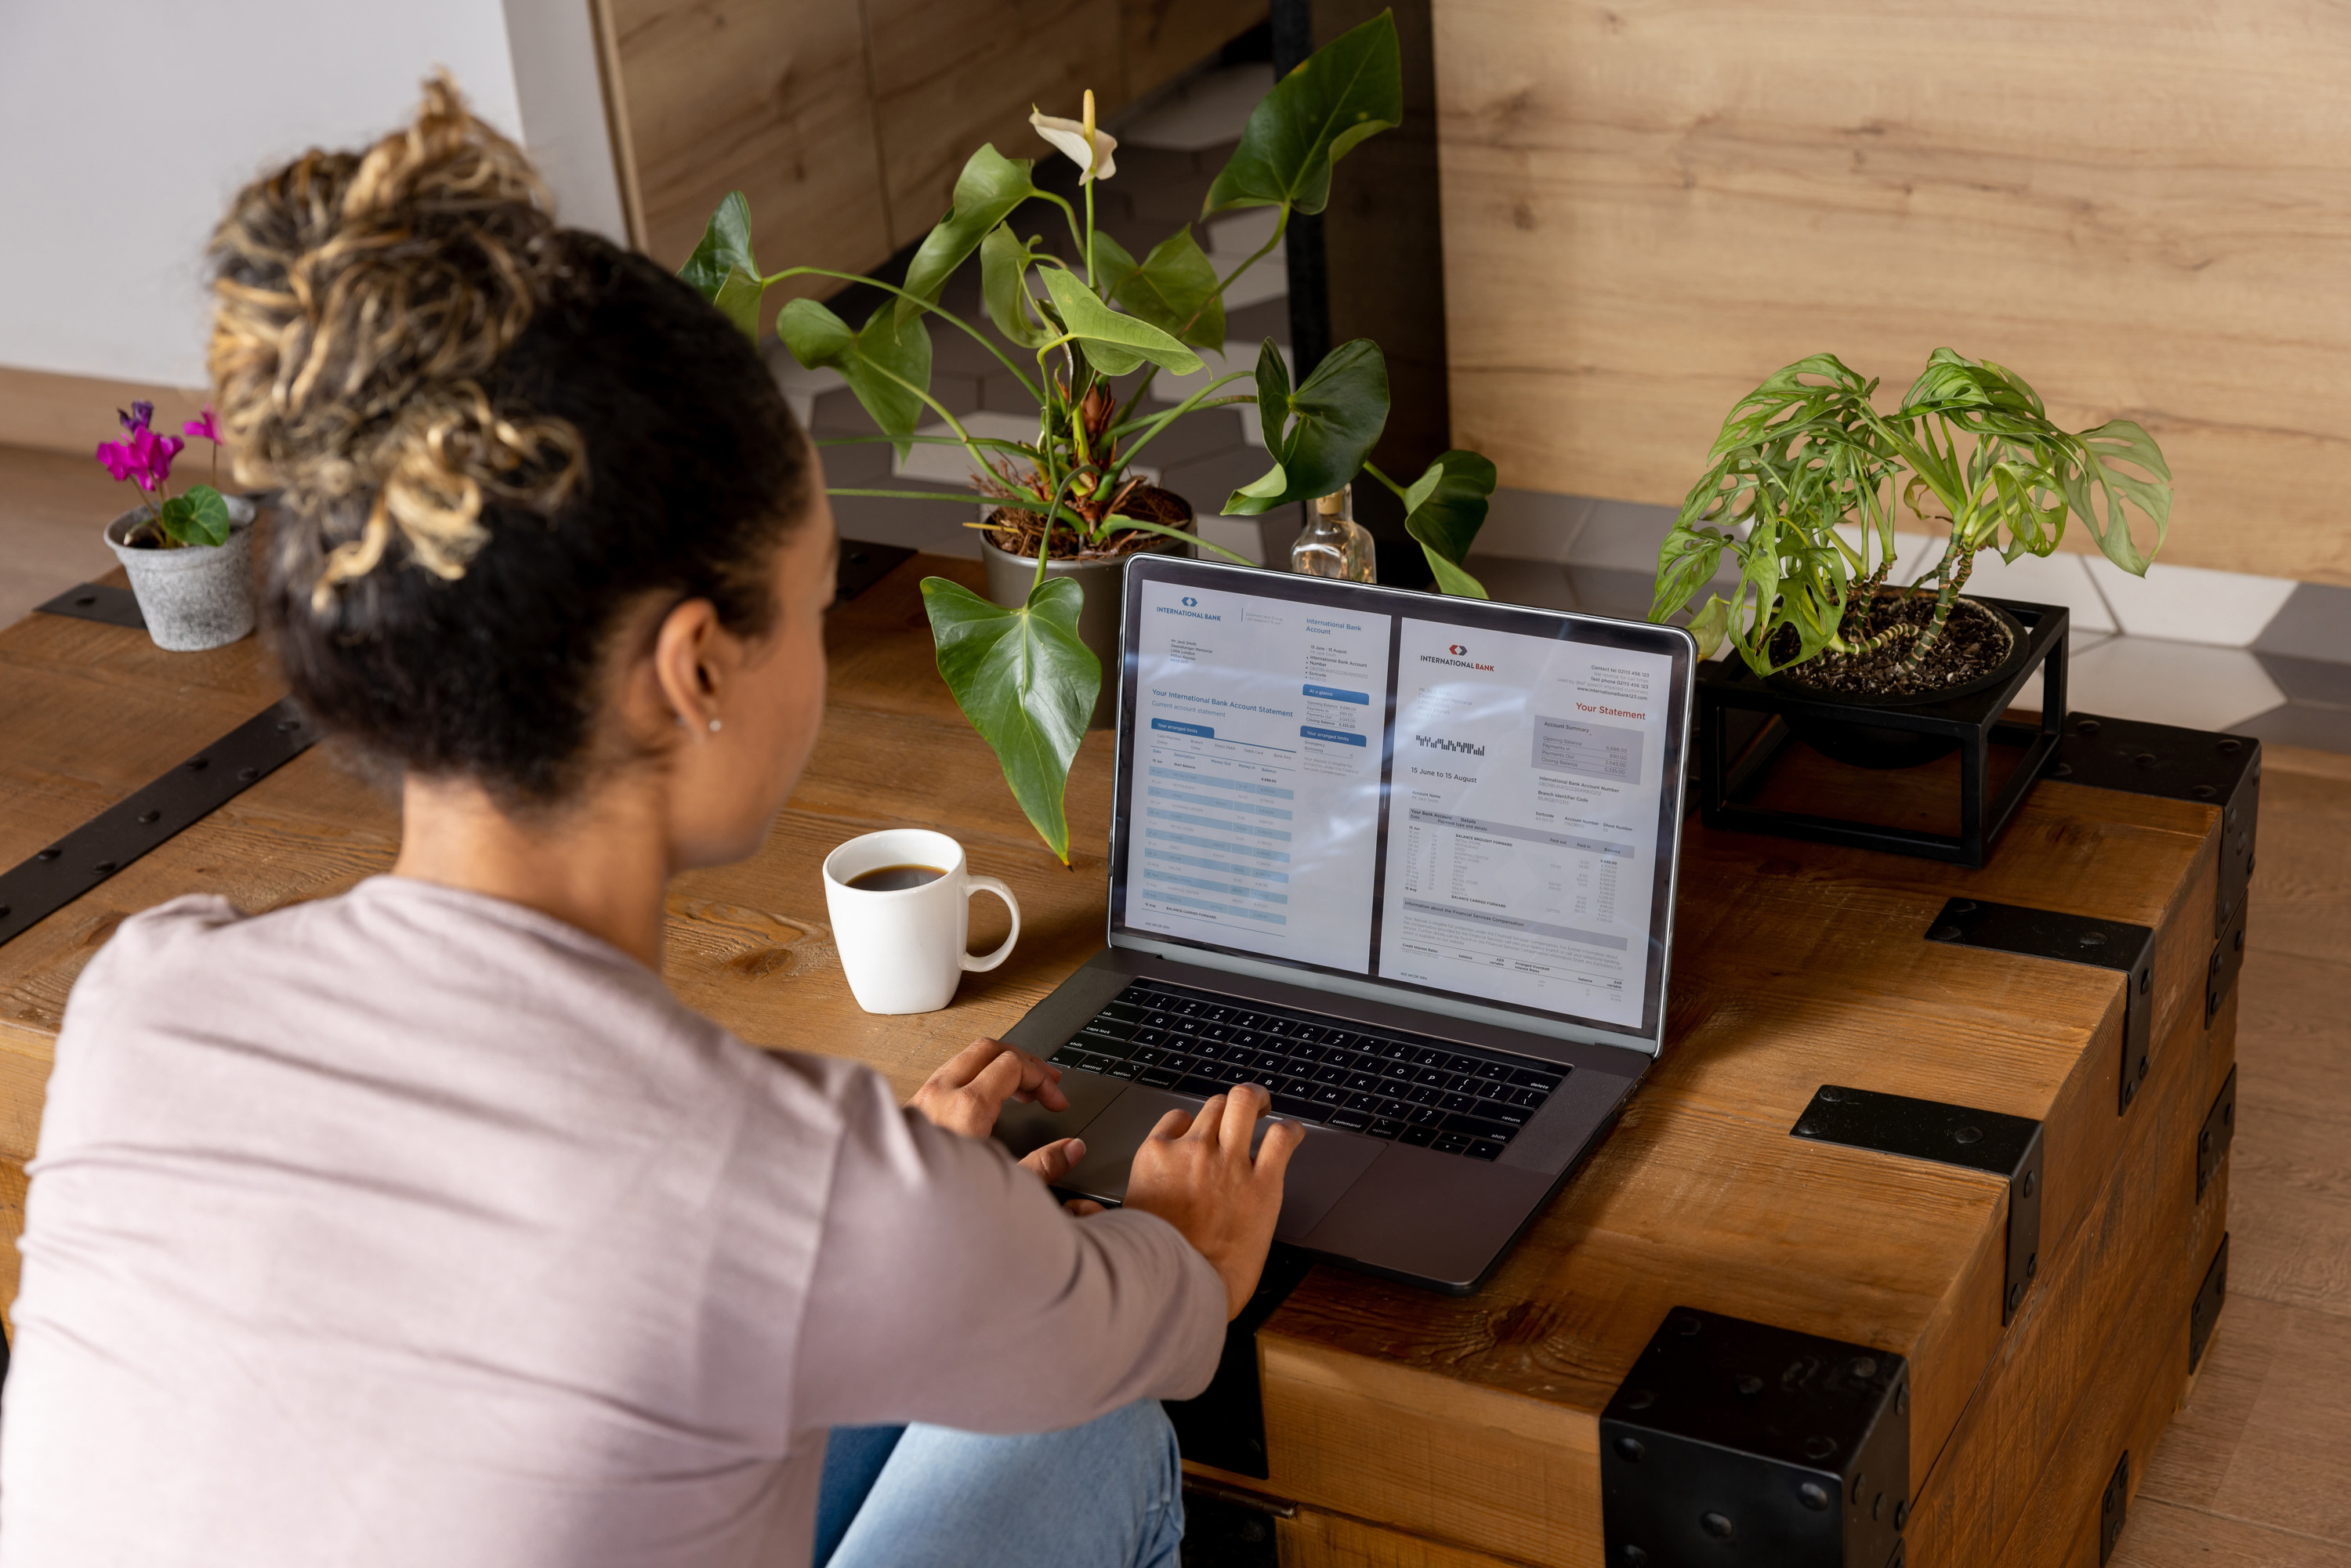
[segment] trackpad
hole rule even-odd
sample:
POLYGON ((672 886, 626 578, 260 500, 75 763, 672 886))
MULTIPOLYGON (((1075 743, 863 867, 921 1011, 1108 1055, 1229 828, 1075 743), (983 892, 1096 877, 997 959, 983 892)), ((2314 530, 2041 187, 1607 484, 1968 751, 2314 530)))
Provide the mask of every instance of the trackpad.
MULTIPOLYGON (((1087 1157, 1055 1186, 1104 1201, 1123 1201, 1134 1153, 1169 1109, 1197 1113, 1201 1101, 1137 1085, 1130 1087, 1084 1129, 1087 1157)), ((1307 1136, 1288 1166, 1277 1238, 1290 1242, 1303 1239, 1386 1146, 1377 1141, 1302 1124, 1307 1136)), ((1256 1134, 1260 1144, 1268 1124, 1260 1119, 1256 1134)))

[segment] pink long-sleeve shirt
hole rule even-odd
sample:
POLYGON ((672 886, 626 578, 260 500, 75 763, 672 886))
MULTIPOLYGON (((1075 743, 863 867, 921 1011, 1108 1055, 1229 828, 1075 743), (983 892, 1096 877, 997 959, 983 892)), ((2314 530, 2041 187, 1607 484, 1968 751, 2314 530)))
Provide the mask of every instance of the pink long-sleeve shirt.
POLYGON ((1071 1427, 1142 1396, 1189 1396, 1207 1385, 1222 1343, 1225 1294, 1216 1270, 1162 1220, 1127 1210, 1075 1221, 997 1146, 944 1133, 900 1108, 878 1074, 841 1059, 754 1050, 685 1008, 641 964, 569 925, 494 898, 381 877, 334 899, 246 918, 214 897, 184 898, 127 922, 81 977, 64 1020, 29 1196, 14 1363, 0 1407, 0 1568, 350 1565, 798 1565, 807 1561, 826 1428, 916 1420, 998 1433, 1071 1427))

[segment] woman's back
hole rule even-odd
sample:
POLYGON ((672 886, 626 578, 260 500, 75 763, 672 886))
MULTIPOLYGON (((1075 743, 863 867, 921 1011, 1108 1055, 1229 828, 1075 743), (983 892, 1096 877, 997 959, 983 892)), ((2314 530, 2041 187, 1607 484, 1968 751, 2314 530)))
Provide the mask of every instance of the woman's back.
POLYGON ((1004 1431, 1071 1424, 1204 1375, 1217 1352, 1216 1273, 1165 1224, 1137 1213, 1070 1225, 1040 1183, 997 1151, 907 1117, 875 1074, 842 1061, 757 1052, 681 1006, 641 964, 564 923, 481 894, 384 877, 340 898, 245 920, 216 899, 186 899, 127 923, 83 977, 62 1031, 26 1235, 18 1375, 7 1387, 0 1563, 779 1563, 803 1559, 826 1427, 914 1418, 1004 1431), (1055 1346, 1050 1378, 1032 1363, 1039 1338, 1055 1346))

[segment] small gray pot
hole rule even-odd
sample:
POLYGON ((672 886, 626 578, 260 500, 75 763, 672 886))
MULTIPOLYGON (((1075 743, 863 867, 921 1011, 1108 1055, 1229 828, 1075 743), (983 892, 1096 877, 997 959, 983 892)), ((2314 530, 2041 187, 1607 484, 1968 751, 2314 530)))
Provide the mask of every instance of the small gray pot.
MULTIPOLYGON (((1124 565, 1128 555, 1103 559, 1048 559, 1046 568, 1048 578, 1074 578, 1080 582, 1084 597, 1078 627, 1081 639, 1102 663, 1102 685, 1089 728, 1106 729, 1114 726, 1117 707, 1124 565)), ((1035 558, 1016 556, 996 548, 983 533, 981 539, 988 600, 1001 607, 1017 608, 1026 603, 1036 576, 1035 558)), ((1190 543, 1165 539, 1158 545, 1133 553, 1193 555, 1190 543)))
POLYGON ((106 527, 104 538, 125 569, 152 641, 166 651, 203 651, 235 642, 253 631, 256 616, 252 572, 253 502, 242 497, 226 497, 233 527, 227 542, 216 547, 197 545, 169 549, 131 547, 123 541, 147 514, 144 507, 124 512, 106 527))

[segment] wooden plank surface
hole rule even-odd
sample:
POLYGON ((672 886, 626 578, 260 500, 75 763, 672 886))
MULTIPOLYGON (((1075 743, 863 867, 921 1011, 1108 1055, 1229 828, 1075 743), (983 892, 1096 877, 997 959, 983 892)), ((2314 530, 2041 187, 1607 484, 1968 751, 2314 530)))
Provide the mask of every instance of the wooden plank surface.
MULTIPOLYGON (((2129 1233, 2146 1213, 2097 1207, 2126 1150, 2205 1087, 2165 1089, 2117 1118, 2122 977, 2112 971, 1927 943, 1924 929, 1953 891, 2157 926, 2157 1070, 2166 1085, 2212 1071, 2201 1037, 2201 973, 2210 937, 2213 809, 2051 784, 2034 791, 1995 865, 1980 872, 1687 828, 1669 1053, 1614 1134, 1476 1297, 1446 1298, 1328 1268, 1315 1270, 1261 1337, 1272 1480, 1247 1483, 1443 1549, 1523 1563, 1585 1562, 1598 1552, 1597 1414, 1667 1308, 1680 1302, 1900 1351, 1913 1359, 1913 1490, 1926 1509, 1934 1467, 2016 1329, 2001 1330, 2006 1184, 1982 1173, 1792 1139, 1788 1129, 1821 1082, 1851 1082, 2043 1118, 2048 1131, 2043 1260, 2055 1270, 2076 1236, 2129 1233)), ((684 1000, 757 1042, 858 1056, 905 1090, 974 1035, 1003 1030, 1102 942, 1109 737, 1092 736, 1071 780, 1073 868, 1062 870, 1040 847, 932 669, 915 580, 929 570, 976 582, 977 564, 920 558, 830 617, 831 708, 812 764, 758 856, 674 884, 664 975, 684 1000), (817 862, 843 838, 885 825, 936 826, 964 841, 977 868, 1012 883, 1025 912, 1021 947, 941 1013, 883 1020, 854 1008, 830 946, 817 862)), ((267 703, 277 692, 250 642, 207 655, 165 655, 122 629, 45 618, 0 632, 0 862, 42 845, 267 703)), ((75 975, 121 917, 183 891, 213 888, 251 909, 335 891, 390 863, 397 828, 389 802, 319 748, 0 951, 0 1090, 19 1096, 0 1137, 21 1146, 37 1113, 27 1103, 75 975)), ((2059 1367, 2035 1397, 2071 1409, 2088 1362, 2059 1367)))
POLYGON ((1771 371, 1813 351, 1834 350, 1898 394, 1938 345, 2011 365, 2072 428, 2123 414, 2141 420, 2165 446, 2179 484, 2168 561, 2351 583, 2351 520, 2332 498, 2351 440, 2351 15, 2323 0, 2275 0, 2217 9, 2201 0, 2089 0, 2067 6, 1889 5, 1880 0, 1437 0, 1436 13, 1454 438, 1495 458, 1505 486, 1678 504, 1731 403, 1771 371))

